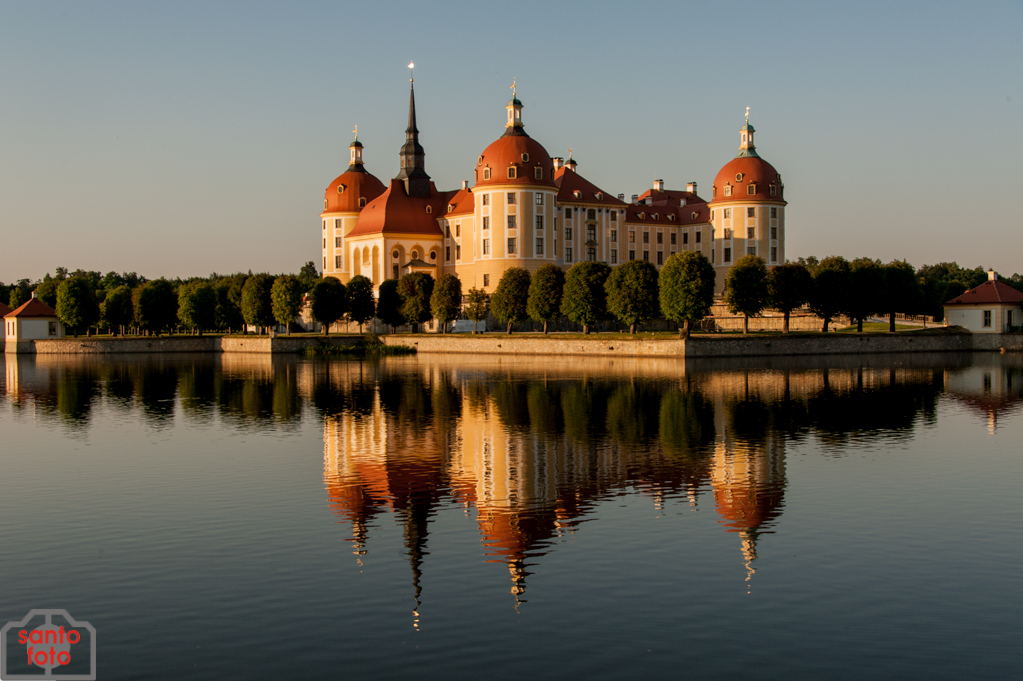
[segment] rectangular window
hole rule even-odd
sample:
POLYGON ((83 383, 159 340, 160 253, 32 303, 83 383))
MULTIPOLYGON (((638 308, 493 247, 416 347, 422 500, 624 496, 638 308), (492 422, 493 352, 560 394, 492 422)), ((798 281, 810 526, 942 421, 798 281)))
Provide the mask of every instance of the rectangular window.
POLYGON ((517 176, 516 167, 512 166, 507 168, 507 175, 508 179, 516 179, 517 176))
POLYGON ((725 188, 724 189, 724 194, 727 198, 728 197, 732 195, 732 187, 730 184, 726 184, 725 188))
POLYGON ((489 204, 489 198, 490 198, 489 194, 483 194, 482 197, 482 205, 484 206, 488 206, 489 204))
POLYGON ((541 256, 544 254, 544 249, 543 238, 538 237, 536 238, 535 251, 536 255, 541 256))
POLYGON ((673 232, 670 235, 670 245, 674 245, 673 246, 677 244, 677 234, 673 232))
POLYGON ((610 233, 610 242, 612 243, 616 243, 617 241, 617 230, 611 230, 610 233))
POLYGON ((538 192, 536 193, 535 194, 535 205, 543 205, 543 193, 538 192))
POLYGON ((723 256, 723 260, 726 264, 727 263, 731 261, 731 248, 727 247, 723 249, 724 254, 723 256))
POLYGON ((616 264, 617 262, 617 250, 613 248, 610 252, 610 260, 611 264, 616 264))
POLYGON ((508 254, 514 254, 516 251, 516 238, 509 238, 507 242, 508 246, 508 254))
POLYGON ((450 246, 446 246, 446 253, 445 260, 446 262, 450 262, 451 258, 451 250, 450 246))
POLYGON ((747 254, 750 255, 756 255, 756 248, 754 247, 747 247, 747 254))
POLYGON ((483 220, 483 224, 482 226, 483 230, 488 230, 489 228, 489 216, 485 216, 481 219, 483 220))
POLYGON ((538 166, 534 168, 534 178, 539 180, 543 178, 543 171, 542 167, 538 166))
POLYGON ((641 253, 643 253, 643 260, 649 262, 649 251, 645 250, 641 253))
POLYGON ((635 232, 630 230, 628 239, 629 243, 635 243, 635 232))
POLYGON ((644 231, 642 237, 643 235, 643 243, 649 243, 649 232, 644 231))
POLYGON ((656 254, 656 259, 657 265, 662 265, 663 263, 663 252, 659 251, 656 254))
POLYGON ((755 218, 755 208, 753 207, 748 207, 747 210, 747 217, 750 218, 755 218))
POLYGON ((483 251, 482 251, 484 255, 488 255, 490 251, 490 240, 485 238, 482 242, 482 247, 483 251))
POLYGON ((566 207, 565 210, 565 218, 567 219, 571 219, 572 215, 572 208, 570 207, 566 207))
POLYGON ((491 172, 489 168, 485 168, 487 169, 484 169, 484 180, 490 180, 491 178, 491 172))
POLYGON ((445 234, 446 238, 451 238, 451 234, 450 225, 446 225, 445 232, 445 234))
POLYGON ((716 262, 716 251, 715 249, 711 249, 711 262, 712 264, 716 262))
POLYGON ((635 256, 635 250, 629 250, 629 260, 631 261, 636 259, 635 256))
POLYGON ((723 218, 727 220, 731 218, 731 208, 725 208, 723 218))
POLYGON ((326 238, 323 238, 323 249, 326 249, 326 245, 327 241, 326 238))
POLYGON ((489 286, 489 274, 484 274, 483 277, 483 283, 484 287, 489 286))
POLYGON ((593 242, 596 240, 595 233, 595 226, 589 225, 587 227, 587 242, 593 242))
POLYGON ((683 245, 687 245, 689 242, 689 233, 687 232, 682 234, 682 241, 683 245))
POLYGON ((775 196, 777 192, 777 188, 776 185, 771 184, 773 185, 770 185, 770 192, 769 192, 771 196, 775 196))
POLYGON ((663 233, 659 232, 658 232, 656 236, 656 243, 659 244, 663 244, 663 233))
POLYGON ((988 328, 992 326, 992 310, 983 310, 983 327, 988 328))
POLYGON ((399 265, 395 264, 393 265, 392 266, 392 278, 396 280, 399 279, 399 265))
POLYGON ((777 219, 778 216, 776 207, 772 207, 770 211, 770 217, 773 219, 777 219))
POLYGON ((455 228, 455 236, 458 237, 460 236, 460 223, 456 223, 455 228))
POLYGON ((713 222, 714 218, 714 210, 711 210, 710 213, 710 221, 713 222))
POLYGON ((572 262, 572 248, 566 246, 565 251, 565 262, 572 262))
POLYGON ((770 251, 771 257, 771 261, 773 262, 777 262, 777 247, 771 247, 770 251))
POLYGON ((751 195, 755 195, 756 191, 756 186, 755 184, 751 184, 747 186, 747 194, 753 196, 751 195))
POLYGON ((460 252, 460 245, 456 245, 455 248, 455 254, 456 260, 460 260, 461 257, 460 252))
POLYGON ((777 238, 777 227, 771 227, 770 230, 771 239, 776 240, 777 238))
POLYGON ((701 231, 697 231, 695 234, 695 243, 701 243, 702 233, 701 231))
POLYGON ((747 230, 747 239, 754 239, 756 238, 755 233, 755 228, 753 227, 748 227, 747 230))
POLYGON ((338 218, 334 220, 335 228, 336 229, 341 229, 342 227, 342 219, 338 218))
POLYGON ((342 261, 342 259, 340 255, 336 256, 335 257, 335 269, 337 270, 341 269, 342 265, 341 259, 342 261))
POLYGON ((732 231, 730 228, 727 228, 723 229, 723 238, 726 239, 731 239, 732 237, 732 231))
POLYGON ((572 238, 572 228, 570 227, 565 227, 565 239, 567 240, 571 240, 572 238))
POLYGON ((509 230, 516 229, 516 215, 511 215, 507 217, 507 227, 509 230))
POLYGON ((535 227, 537 231, 542 231, 544 227, 544 217, 539 215, 535 217, 535 227))
POLYGON ((613 210, 611 211, 610 212, 610 220, 613 221, 617 221, 617 211, 613 210))
POLYGON ((516 195, 514 192, 510 192, 508 193, 507 194, 507 203, 510 205, 516 204, 516 195))
POLYGON ((335 247, 337 248, 341 248, 343 244, 342 243, 342 237, 335 237, 335 247))

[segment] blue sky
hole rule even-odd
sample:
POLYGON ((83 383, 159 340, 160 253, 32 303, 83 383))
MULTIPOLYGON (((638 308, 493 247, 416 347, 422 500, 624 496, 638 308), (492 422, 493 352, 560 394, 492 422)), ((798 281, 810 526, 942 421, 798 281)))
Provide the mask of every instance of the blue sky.
POLYGON ((471 178, 475 157, 502 132, 510 82, 516 77, 527 131, 556 156, 573 149, 580 173, 610 193, 639 194, 661 177, 673 189, 695 180, 706 198, 716 173, 736 152, 745 106, 750 106, 759 152, 783 174, 788 202, 786 255, 904 258, 916 265, 946 260, 1023 273, 1022 200, 1023 2, 820 3, 488 2, 100 3, 3 2, 0 6, 0 223, 3 247, 0 281, 39 277, 57 267, 137 271, 149 277, 204 275, 214 271, 297 271, 305 260, 320 261, 320 213, 325 186, 347 167, 351 129, 358 124, 368 169, 384 181, 396 174, 407 112, 408 61, 415 60, 418 116, 428 171, 442 190, 471 178))

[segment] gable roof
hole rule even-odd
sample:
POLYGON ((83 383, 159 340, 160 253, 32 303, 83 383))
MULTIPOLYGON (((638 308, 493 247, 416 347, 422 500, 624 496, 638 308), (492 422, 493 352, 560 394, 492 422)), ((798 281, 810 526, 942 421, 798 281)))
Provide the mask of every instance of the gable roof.
POLYGON ((0 317, 6 316, 8 314, 12 312, 12 309, 4 303, 0 302, 0 317))
POLYGON ((57 315, 55 311, 37 298, 32 298, 12 312, 3 316, 8 317, 27 318, 38 317, 56 317, 57 315))
POLYGON ((469 214, 474 214, 475 208, 475 200, 471 189, 459 189, 456 194, 448 200, 448 206, 453 208, 444 214, 454 217, 469 214))
POLYGON ((555 173, 555 183, 559 188, 557 199, 558 204, 575 203, 593 204, 620 208, 627 205, 613 195, 600 189, 576 172, 570 170, 565 167, 561 167, 555 173), (575 191, 580 192, 580 196, 576 199, 575 191), (601 193, 600 199, 596 196, 601 193))
POLYGON ((1001 303, 1010 304, 1023 302, 1023 293, 996 279, 985 281, 980 285, 945 303, 944 306, 957 305, 994 304, 1001 303))

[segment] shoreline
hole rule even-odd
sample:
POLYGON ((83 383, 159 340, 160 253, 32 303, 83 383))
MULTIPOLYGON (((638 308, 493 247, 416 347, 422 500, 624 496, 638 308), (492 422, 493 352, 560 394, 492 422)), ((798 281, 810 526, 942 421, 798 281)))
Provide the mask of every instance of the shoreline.
MULTIPOLYGON (((591 337, 566 337, 494 333, 477 335, 455 334, 419 334, 379 335, 379 341, 387 345, 413 347, 420 353, 555 356, 659 357, 690 358, 840 355, 930 352, 1023 352, 1023 334, 991 334, 902 332, 894 334, 881 333, 805 334, 760 336, 693 336, 685 340, 674 338, 636 338, 623 334, 597 334, 591 337)), ((38 340, 19 343, 16 350, 8 343, 7 354, 59 355, 186 353, 247 354, 290 354, 323 344, 345 347, 364 340, 367 336, 194 336, 107 338, 88 337, 38 340)))

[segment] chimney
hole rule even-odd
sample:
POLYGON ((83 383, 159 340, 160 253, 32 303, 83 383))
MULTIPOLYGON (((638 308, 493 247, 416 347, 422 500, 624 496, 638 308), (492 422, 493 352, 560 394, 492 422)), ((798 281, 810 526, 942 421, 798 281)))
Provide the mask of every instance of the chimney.
POLYGON ((553 167, 555 171, 562 167, 564 161, 563 157, 552 157, 553 167))
POLYGON ((624 202, 625 198, 625 194, 623 193, 619 193, 617 196, 618 200, 624 202))
POLYGON ((695 182, 689 182, 686 186, 686 191, 695 194, 697 191, 697 183, 695 182))
POLYGON ((467 180, 463 180, 461 184, 462 186, 461 185, 462 190, 467 190, 468 188, 468 182, 467 180))
POLYGON ((36 299, 37 297, 37 295, 35 291, 32 291, 31 293, 31 297, 32 299, 36 299))
POLYGON ((653 190, 664 192, 664 183, 663 179, 658 179, 653 182, 653 190))
MULTIPOLYGON (((998 280, 998 276, 996 272, 992 269, 991 268, 988 272, 988 279, 991 281, 996 281, 998 280)), ((34 293, 33 296, 34 298, 34 293)))
POLYGON ((631 201, 633 204, 637 204, 639 196, 634 194, 634 195, 631 196, 631 201))

